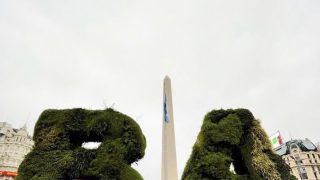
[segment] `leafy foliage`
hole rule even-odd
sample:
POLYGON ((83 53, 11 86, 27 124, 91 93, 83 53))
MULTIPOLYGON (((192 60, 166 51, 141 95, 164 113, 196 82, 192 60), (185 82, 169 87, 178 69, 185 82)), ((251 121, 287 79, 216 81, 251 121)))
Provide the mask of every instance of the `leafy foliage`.
POLYGON ((47 110, 42 113, 35 127, 33 138, 35 142, 34 148, 26 157, 20 166, 18 176, 16 179, 20 180, 41 179, 83 179, 138 180, 143 179, 138 172, 131 168, 130 164, 137 161, 143 157, 146 146, 146 140, 138 124, 131 118, 112 109, 100 110, 68 109, 63 110, 47 110), (81 146, 83 142, 102 142, 100 146, 96 149, 91 150, 82 148, 81 146))
POLYGON ((281 158, 273 152, 268 136, 262 128, 258 120, 256 120, 250 111, 245 109, 228 110, 224 110, 214 110, 210 112, 205 116, 204 121, 191 155, 184 170, 182 178, 183 180, 208 179, 253 180, 262 180, 266 179, 271 180, 285 180, 296 179, 294 176, 290 175, 290 169, 281 158), (235 172, 230 172, 230 166, 233 162, 235 172))

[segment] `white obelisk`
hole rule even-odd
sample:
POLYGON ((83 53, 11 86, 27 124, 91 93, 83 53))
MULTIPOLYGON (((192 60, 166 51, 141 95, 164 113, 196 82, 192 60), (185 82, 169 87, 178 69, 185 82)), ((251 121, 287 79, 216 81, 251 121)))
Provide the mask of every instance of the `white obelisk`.
POLYGON ((167 75, 164 80, 163 102, 163 112, 162 133, 162 170, 161 179, 164 180, 178 180, 177 165, 176 155, 175 136, 174 128, 173 107, 172 102, 171 81, 170 79, 167 75))

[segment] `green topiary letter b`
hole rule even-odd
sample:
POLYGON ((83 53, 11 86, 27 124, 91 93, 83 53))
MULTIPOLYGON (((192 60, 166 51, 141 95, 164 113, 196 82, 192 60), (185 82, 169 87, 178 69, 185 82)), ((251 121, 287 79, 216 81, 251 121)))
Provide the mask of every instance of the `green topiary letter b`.
POLYGON ((143 157, 146 146, 146 140, 138 124, 131 118, 112 109, 101 110, 68 109, 64 110, 47 110, 42 113, 36 125, 33 138, 35 142, 34 148, 26 157, 19 168, 17 180, 44 179, 79 179, 138 180, 143 179, 138 172, 133 169, 130 164, 137 161, 143 157), (80 146, 85 142, 101 142, 100 146, 96 149, 86 149, 80 146))

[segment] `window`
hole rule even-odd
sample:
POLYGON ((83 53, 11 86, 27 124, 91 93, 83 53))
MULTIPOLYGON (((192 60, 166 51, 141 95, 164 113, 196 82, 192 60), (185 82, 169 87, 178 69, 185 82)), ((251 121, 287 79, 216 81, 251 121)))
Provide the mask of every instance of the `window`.
POLYGON ((311 141, 307 140, 302 140, 302 142, 303 146, 309 150, 315 150, 316 148, 316 147, 311 141))
POLYGON ((294 159, 297 164, 302 164, 303 163, 299 156, 300 155, 295 155, 294 159))
POLYGON ((315 158, 315 156, 316 155, 312 154, 313 158, 315 158))
POLYGON ((306 171, 304 167, 298 167, 298 171, 301 173, 306 173, 306 171))
POLYGON ((301 179, 308 179, 307 173, 301 173, 300 175, 301 179))
POLYGON ((308 158, 310 158, 310 156, 311 155, 307 154, 308 158))
POLYGON ((298 149, 298 146, 296 144, 292 144, 290 148, 293 149, 298 149))

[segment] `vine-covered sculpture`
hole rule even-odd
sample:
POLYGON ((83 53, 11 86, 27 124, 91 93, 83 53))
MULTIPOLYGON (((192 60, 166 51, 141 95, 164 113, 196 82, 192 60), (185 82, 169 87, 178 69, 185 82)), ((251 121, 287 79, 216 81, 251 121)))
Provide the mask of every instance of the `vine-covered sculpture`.
POLYGON ((267 135, 260 125, 259 121, 255 119, 251 112, 245 109, 228 110, 224 110, 213 110, 206 115, 200 132, 194 145, 191 156, 187 163, 182 176, 182 180, 224 180, 228 179, 259 180, 285 180, 296 179, 294 176, 290 175, 290 169, 281 158, 280 156, 276 155, 272 149, 271 144, 267 135), (232 163, 234 167, 234 171, 230 170, 230 166, 232 163))
POLYGON ((138 180, 143 179, 138 172, 130 166, 133 162, 136 162, 144 156, 146 145, 146 140, 138 124, 131 118, 110 108, 105 110, 92 110, 76 109, 54 110, 47 110, 42 113, 35 127, 33 138, 35 142, 34 148, 25 158, 19 168, 17 180, 43 179, 87 179, 130 180, 138 180), (100 146, 96 149, 86 149, 81 146, 85 142, 101 142, 100 146))

